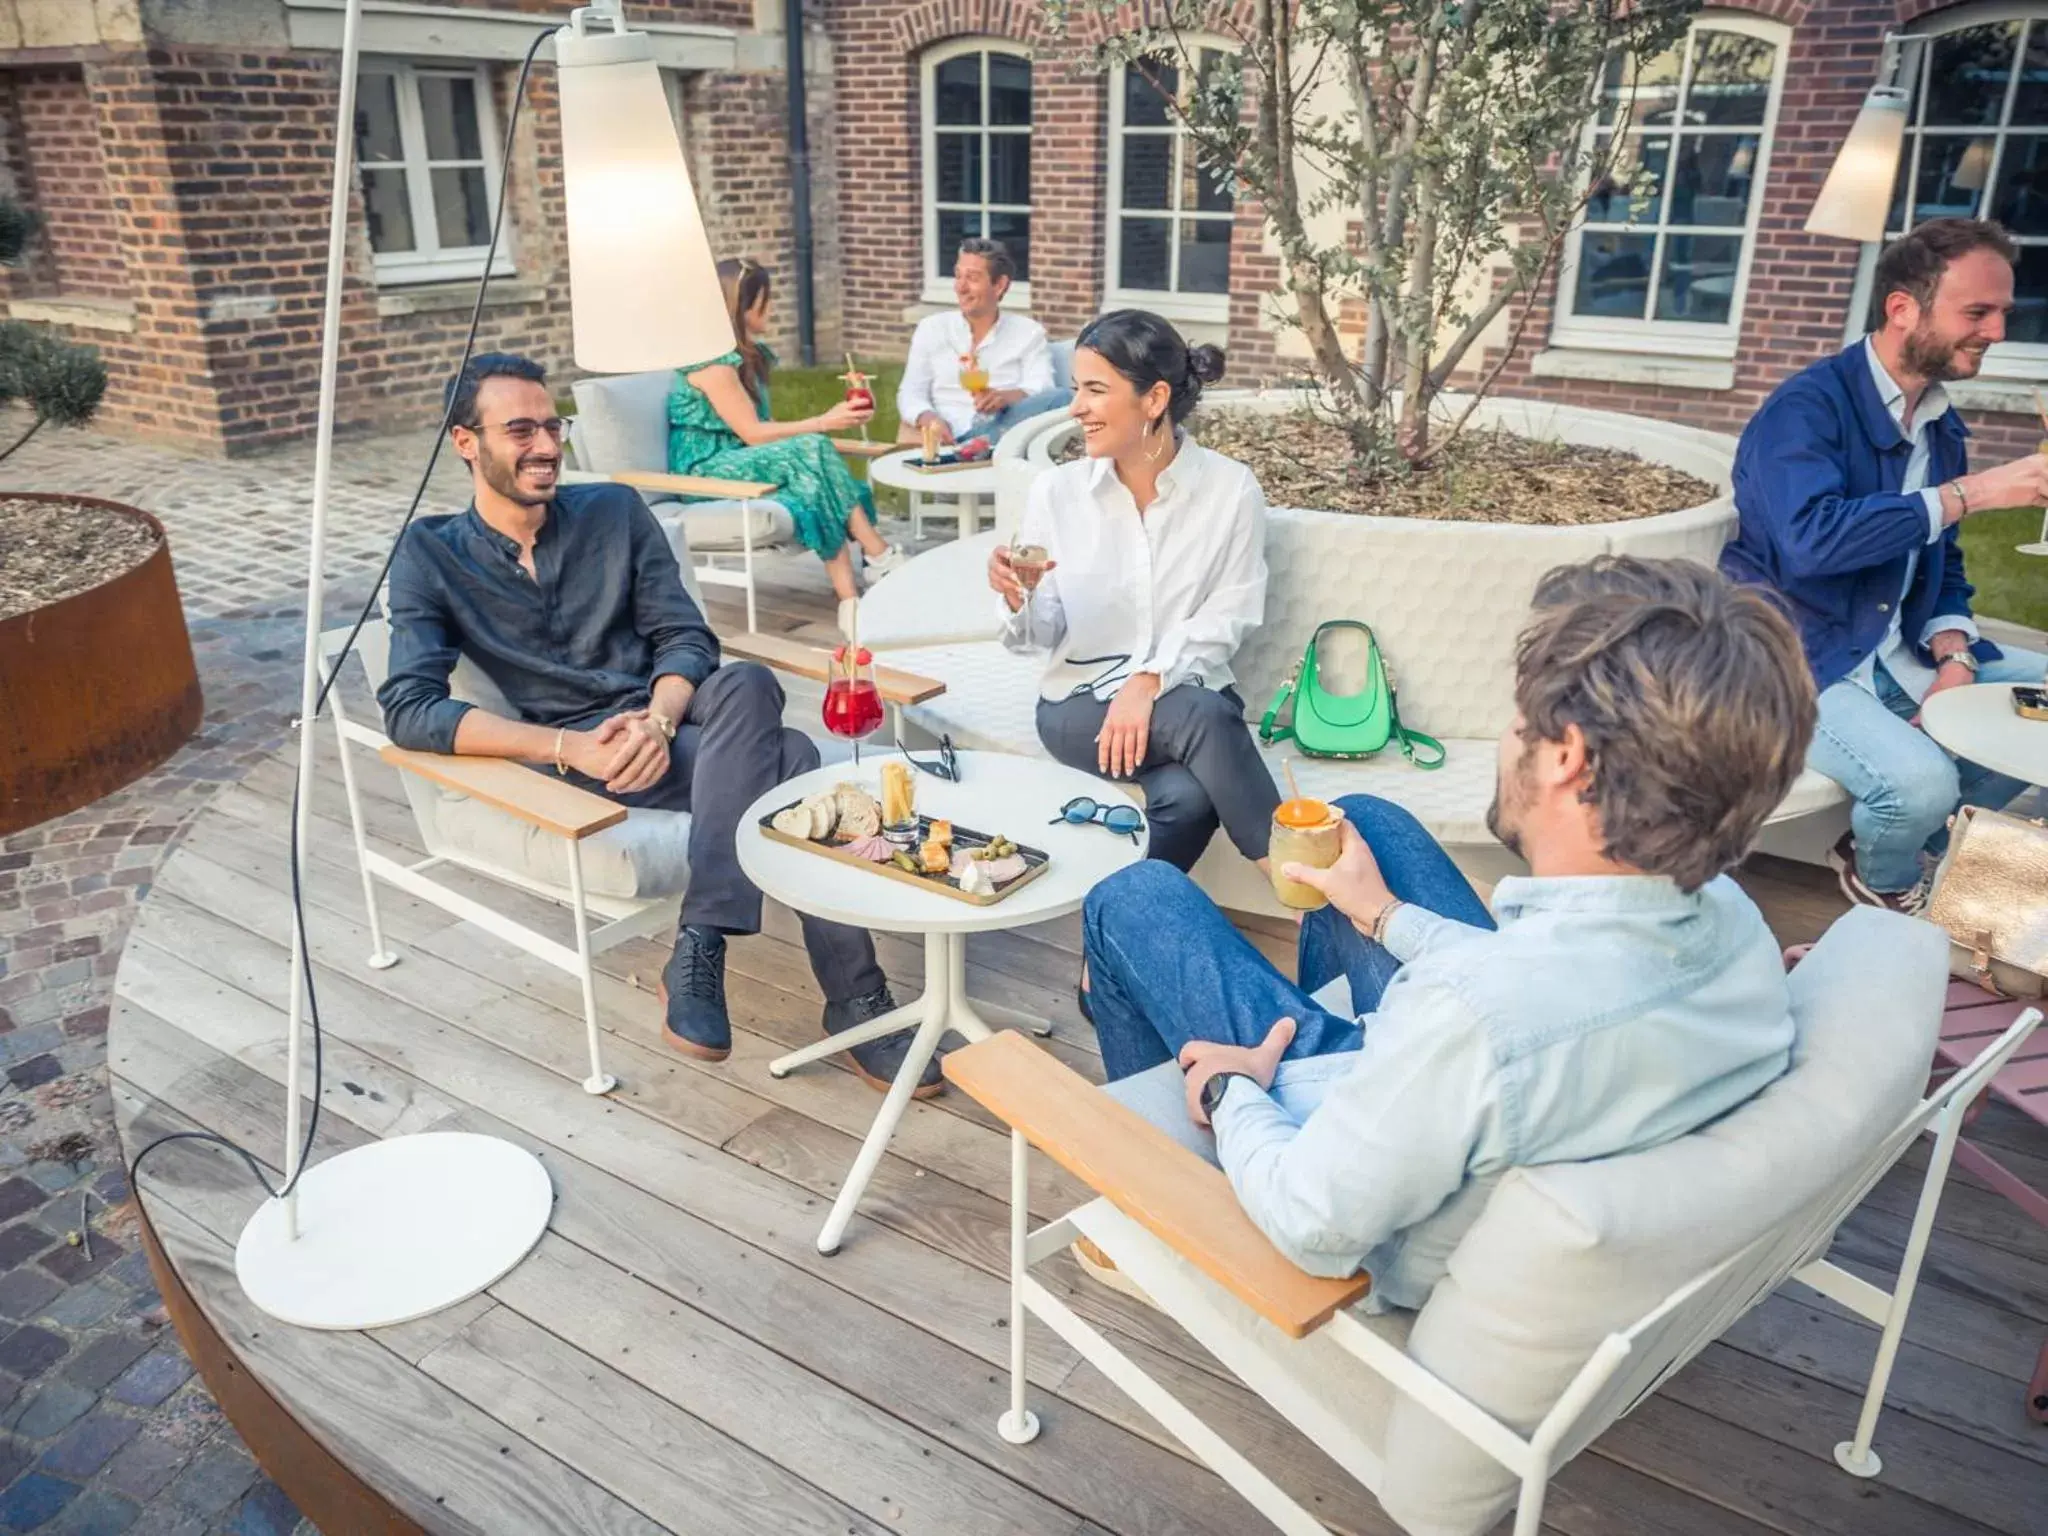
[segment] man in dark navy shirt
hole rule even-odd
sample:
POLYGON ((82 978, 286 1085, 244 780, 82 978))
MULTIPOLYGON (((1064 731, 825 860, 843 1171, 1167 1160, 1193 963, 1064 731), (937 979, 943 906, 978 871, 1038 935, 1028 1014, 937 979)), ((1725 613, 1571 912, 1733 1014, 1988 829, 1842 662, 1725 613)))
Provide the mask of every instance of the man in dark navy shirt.
MULTIPOLYGON (((690 811, 689 876, 675 948, 663 974, 670 1044, 700 1059, 723 1060, 731 1048, 724 980, 726 936, 758 932, 762 897, 738 866, 735 843, 740 814, 763 790, 819 766, 815 743, 780 722, 784 695, 768 670, 750 661, 721 665, 718 640, 682 584, 674 552, 636 491, 621 485, 558 486, 562 429, 538 363, 508 354, 484 354, 453 381, 452 442, 472 470, 474 497, 467 512, 419 520, 402 540, 389 577, 391 666, 379 696, 389 737, 408 749, 513 759, 552 772, 624 805, 690 811), (502 691, 518 716, 508 719, 450 697, 448 680, 459 655, 467 655, 502 691)), ((895 1007, 866 932, 806 917, 802 929, 833 1033, 895 1007)), ((908 1047, 907 1034, 854 1048, 862 1076, 886 1089, 908 1047)), ((936 1060, 919 1092, 936 1092, 940 1082, 936 1060)))

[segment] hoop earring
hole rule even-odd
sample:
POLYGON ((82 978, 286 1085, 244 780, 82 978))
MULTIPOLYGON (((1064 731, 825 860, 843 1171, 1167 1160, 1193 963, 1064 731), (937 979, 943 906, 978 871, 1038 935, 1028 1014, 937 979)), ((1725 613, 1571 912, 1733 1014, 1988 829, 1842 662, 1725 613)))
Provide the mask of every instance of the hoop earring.
POLYGON ((1148 463, 1157 463, 1163 456, 1171 434, 1157 430, 1164 424, 1165 417, 1154 418, 1147 430, 1148 436, 1157 436, 1159 440, 1155 446, 1146 453, 1148 463))

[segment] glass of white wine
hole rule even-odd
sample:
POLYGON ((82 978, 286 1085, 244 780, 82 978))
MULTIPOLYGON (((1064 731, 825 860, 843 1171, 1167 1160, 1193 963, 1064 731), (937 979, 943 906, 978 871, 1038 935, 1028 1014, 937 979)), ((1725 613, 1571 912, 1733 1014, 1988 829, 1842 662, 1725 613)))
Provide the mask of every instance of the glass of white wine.
POLYGON ((1025 644, 1027 650, 1035 653, 1043 650, 1035 635, 1035 592, 1049 564, 1048 551, 1042 544, 1019 544, 1013 539, 1010 549, 1010 567, 1025 591, 1025 644))

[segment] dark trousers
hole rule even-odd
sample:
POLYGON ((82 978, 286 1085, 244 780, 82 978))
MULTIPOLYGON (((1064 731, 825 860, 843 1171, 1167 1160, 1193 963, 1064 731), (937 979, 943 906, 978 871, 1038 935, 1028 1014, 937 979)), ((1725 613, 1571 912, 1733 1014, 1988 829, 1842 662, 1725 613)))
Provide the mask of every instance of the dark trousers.
MULTIPOLYGON (((1184 871, 1193 868, 1220 824, 1243 855, 1254 860, 1265 856, 1279 793, 1244 722, 1244 704, 1234 689, 1213 690, 1188 682, 1161 694, 1154 705, 1145 759, 1133 778, 1145 791, 1150 832, 1148 855, 1184 871)), ((1085 772, 1100 773, 1097 741, 1110 705, 1085 694, 1065 700, 1039 702, 1036 724, 1042 744, 1057 761, 1085 772)))
MULTIPOLYGON (((1330 906, 1303 915, 1298 944, 1298 984, 1289 981, 1188 878, 1148 861, 1128 868, 1096 885, 1084 906, 1085 951, 1091 977, 1090 1003, 1108 1080, 1118 1080, 1171 1060, 1193 1039, 1256 1047, 1280 1017, 1294 1018, 1298 1027, 1285 1059, 1300 1059, 1358 1049, 1364 1033, 1355 1016, 1372 1012, 1401 963, 1330 906), (1315 1003, 1311 995, 1340 975, 1350 979, 1352 1016, 1332 1014, 1315 1003)), ((1357 795, 1335 802, 1370 846, 1394 895, 1445 917, 1491 930, 1495 922, 1463 874, 1409 812, 1377 797, 1357 795)))
MULTIPOLYGON (((739 821, 748 804, 770 788, 820 766, 819 750, 807 736, 782 724, 784 694, 770 671, 755 662, 722 664, 693 693, 671 748, 669 769, 661 780, 638 793, 612 794, 599 782, 577 773, 569 776, 582 787, 627 806, 690 812, 689 881, 681 909, 681 924, 706 926, 734 936, 758 933, 763 897, 739 867, 736 850, 739 821)), ((803 936, 816 979, 828 1000, 842 1001, 874 991, 884 984, 870 935, 864 930, 801 916, 803 936)), ((581 722, 585 730, 599 721, 581 722)))

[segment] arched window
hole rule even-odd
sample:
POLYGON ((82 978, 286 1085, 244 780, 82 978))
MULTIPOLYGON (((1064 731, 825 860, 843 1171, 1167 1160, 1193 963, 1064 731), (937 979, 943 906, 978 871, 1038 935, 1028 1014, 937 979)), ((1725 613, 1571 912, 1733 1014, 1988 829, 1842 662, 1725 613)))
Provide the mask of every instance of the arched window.
POLYGON ((2007 325, 2008 342, 1987 356, 1987 371, 1999 371, 2001 361, 2033 378, 2048 372, 2048 9, 1984 6, 1927 19, 1913 30, 1930 38, 1905 50, 1902 76, 1914 91, 1886 236, 1895 239, 1921 221, 1948 216, 1979 217, 2000 221, 2022 249, 2015 273, 2016 307, 2007 325))
POLYGON ((925 278, 927 298, 951 302, 950 280, 958 245, 966 238, 987 237, 1002 241, 1016 261, 1018 276, 1011 302, 1029 301, 1032 85, 1030 57, 1014 42, 965 38, 937 46, 924 55, 922 77, 925 278))
POLYGON ((1238 55, 1221 46, 1192 45, 1180 56, 1116 68, 1109 78, 1111 152, 1106 264, 1108 303, 1141 305, 1183 319, 1226 320, 1234 204, 1230 183, 1216 180, 1200 167, 1196 144, 1181 125, 1174 105, 1210 82, 1213 72, 1238 70, 1238 55), (1183 79, 1183 64, 1192 59, 1196 79, 1183 79))
POLYGON ((1787 50, 1787 28, 1749 16, 1707 14, 1695 21, 1685 41, 1657 60, 1612 60, 1602 106, 1590 135, 1597 146, 1622 138, 1613 176, 1594 192, 1570 241, 1560 281, 1554 338, 1561 344, 1706 357, 1733 356, 1759 217, 1787 50), (1631 190, 1638 174, 1644 179, 1640 197, 1631 190))

